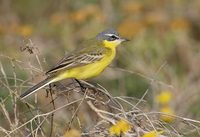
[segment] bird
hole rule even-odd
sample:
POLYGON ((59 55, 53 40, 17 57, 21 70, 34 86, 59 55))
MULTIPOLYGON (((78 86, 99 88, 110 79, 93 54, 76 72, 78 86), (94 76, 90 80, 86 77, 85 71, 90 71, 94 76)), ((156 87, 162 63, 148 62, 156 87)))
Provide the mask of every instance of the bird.
POLYGON ((103 31, 98 34, 86 44, 79 48, 66 55, 55 65, 50 70, 46 72, 46 79, 43 80, 37 84, 33 86, 20 95, 20 98, 23 99, 29 96, 37 91, 42 88, 52 83, 60 81, 65 79, 86 80, 97 76, 112 62, 116 55, 116 50, 117 46, 121 44, 122 42, 129 41, 128 39, 121 37, 117 31, 113 29, 110 28, 103 31))

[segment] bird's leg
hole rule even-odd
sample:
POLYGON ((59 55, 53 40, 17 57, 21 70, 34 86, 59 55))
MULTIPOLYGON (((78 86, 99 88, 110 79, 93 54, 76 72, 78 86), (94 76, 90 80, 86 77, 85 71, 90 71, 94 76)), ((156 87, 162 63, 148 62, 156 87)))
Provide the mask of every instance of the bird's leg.
POLYGON ((48 99, 49 91, 50 87, 51 88, 50 84, 48 85, 49 87, 49 89, 47 87, 46 92, 46 96, 48 99))
POLYGON ((83 84, 81 84, 81 82, 77 79, 74 80, 77 82, 81 89, 81 91, 85 90, 85 86, 84 88, 83 84))
POLYGON ((54 93, 51 91, 55 91, 51 89, 55 86, 54 83, 50 83, 48 86, 50 87, 47 89, 46 90, 46 97, 48 97, 49 93, 50 92, 54 93))
POLYGON ((51 92, 52 87, 51 82, 48 86, 50 87, 46 89, 46 96, 48 99, 49 93, 50 92, 51 92))

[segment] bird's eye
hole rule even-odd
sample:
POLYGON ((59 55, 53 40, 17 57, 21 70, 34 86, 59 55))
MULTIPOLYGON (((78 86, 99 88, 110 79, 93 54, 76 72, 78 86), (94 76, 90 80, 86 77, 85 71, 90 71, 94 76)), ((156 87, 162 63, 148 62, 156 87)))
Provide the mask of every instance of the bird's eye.
POLYGON ((118 36, 113 35, 108 38, 109 41, 113 41, 120 38, 116 37, 118 36))

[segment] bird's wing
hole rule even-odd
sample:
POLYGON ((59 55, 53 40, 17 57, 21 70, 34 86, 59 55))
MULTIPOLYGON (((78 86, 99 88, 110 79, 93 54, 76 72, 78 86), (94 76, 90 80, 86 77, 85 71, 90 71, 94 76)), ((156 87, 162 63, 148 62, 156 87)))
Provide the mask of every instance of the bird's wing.
POLYGON ((68 69, 77 67, 86 65, 92 63, 93 63, 100 60, 104 57, 105 50, 106 49, 102 47, 98 45, 99 46, 90 46, 86 48, 84 48, 78 51, 65 56, 65 57, 60 60, 58 64, 53 67, 53 68, 46 72, 46 74, 56 73, 56 72, 64 69, 68 69))

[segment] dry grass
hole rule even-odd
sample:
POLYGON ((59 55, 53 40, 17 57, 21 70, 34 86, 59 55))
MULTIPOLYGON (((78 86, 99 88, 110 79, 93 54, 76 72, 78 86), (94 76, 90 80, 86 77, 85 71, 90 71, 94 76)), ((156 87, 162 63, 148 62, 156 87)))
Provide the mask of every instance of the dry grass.
POLYGON ((0 5, 0 120, 0 136, 72 136, 108 136, 111 127, 120 120, 125 121, 131 125, 131 130, 122 136, 141 136, 149 131, 164 131, 161 136, 187 136, 194 137, 199 136, 199 121, 200 111, 199 107, 200 99, 200 47, 199 0, 195 0, 188 3, 188 0, 176 1, 168 1, 154 0, 150 1, 130 0, 115 0, 111 1, 107 0, 97 1, 86 0, 82 1, 78 0, 58 1, 53 0, 45 1, 36 0, 32 1, 22 0, 15 1, 9 0, 1 0, 0 5), (130 42, 118 48, 119 51, 116 58, 111 67, 107 68, 97 79, 91 80, 93 83, 81 81, 82 85, 86 88, 81 89, 79 84, 73 80, 65 80, 59 83, 55 83, 24 100, 19 99, 19 95, 27 89, 41 80, 45 77, 44 72, 49 69, 51 64, 55 64, 64 53, 77 48, 82 41, 92 38, 99 32, 106 28, 114 27, 124 37, 131 39, 130 42), (163 95, 163 91, 169 91, 169 95, 163 95), (31 38, 32 40, 25 40, 27 38, 31 38))
POLYGON ((12 67, 11 75, 8 75, 3 64, 0 64, 1 76, 0 82, 3 96, 1 98, 0 108, 0 113, 2 117, 2 121, 0 127, 0 135, 8 137, 13 136, 62 136, 72 129, 76 129, 80 132, 82 136, 89 136, 94 137, 105 136, 109 136, 109 128, 119 120, 122 119, 128 122, 132 127, 130 131, 122 135, 127 137, 140 136, 150 131, 164 131, 163 136, 182 136, 199 135, 200 121, 176 115, 171 115, 156 111, 151 108, 148 101, 144 99, 149 93, 149 88, 156 84, 172 86, 156 79, 157 74, 165 67, 166 63, 160 66, 158 70, 152 78, 139 73, 120 68, 115 68, 116 71, 119 71, 124 73, 135 74, 145 79, 149 80, 149 87, 141 98, 138 99, 130 96, 113 96, 102 86, 98 84, 94 84, 84 81, 80 81, 82 87, 74 81, 70 80, 53 84, 46 88, 43 92, 43 94, 37 94, 31 99, 21 100, 19 96, 27 86, 27 84, 32 80, 24 80, 18 77, 17 70, 28 70, 28 71, 32 77, 36 76, 42 73, 44 64, 38 54, 27 46, 26 49, 30 53, 34 55, 38 65, 35 66, 30 63, 26 63, 8 56, 2 55, 0 57, 2 61, 10 62, 8 66, 12 67), (169 116, 174 118, 173 123, 167 123, 159 119, 160 114, 169 116), (44 95, 46 89, 46 97, 44 95))

